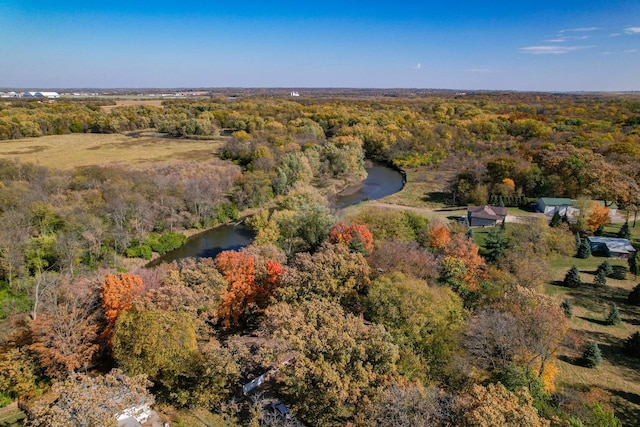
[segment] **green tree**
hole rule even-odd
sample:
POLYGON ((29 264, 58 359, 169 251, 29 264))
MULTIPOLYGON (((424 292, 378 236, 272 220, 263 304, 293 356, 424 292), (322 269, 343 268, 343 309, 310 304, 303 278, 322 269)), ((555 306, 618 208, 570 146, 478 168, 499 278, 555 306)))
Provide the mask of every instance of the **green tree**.
POLYGON ((569 271, 567 272, 563 281, 564 285, 571 288, 575 288, 580 287, 582 283, 579 272, 577 266, 573 265, 569 271))
POLYGON ((606 320, 606 323, 610 325, 617 325, 622 323, 617 305, 614 302, 611 306, 609 313, 606 320))
POLYGON ((175 312, 160 310, 139 310, 134 308, 120 313, 116 323, 112 343, 114 358, 127 374, 132 375, 146 374, 153 380, 158 382, 171 392, 175 393, 179 387, 180 379, 191 376, 194 358, 197 352, 196 339, 196 334, 192 318, 184 312, 175 312))
POLYGON ((463 308, 461 299, 447 287, 430 287, 425 281, 409 278, 398 272, 388 276, 381 277, 372 283, 365 302, 367 318, 386 327, 400 348, 399 371, 410 378, 416 377, 424 381, 428 379, 442 378, 446 375, 453 356, 459 347, 459 333, 463 326, 466 312, 463 308))
POLYGON ((640 358, 640 331, 637 331, 626 339, 624 345, 625 351, 628 355, 636 358, 640 358))
POLYGON ((569 300, 565 300, 561 303, 561 307, 567 318, 571 318, 573 315, 573 305, 571 301, 569 300))
POLYGON ((632 290, 629 294, 627 298, 628 303, 636 306, 640 306, 640 284, 637 284, 632 290))
POLYGON ((555 210, 549 225, 554 228, 560 226, 562 223, 562 219, 560 215, 558 210, 555 210))
POLYGON ((602 287, 606 286, 607 281, 607 277, 605 271, 603 270, 598 269, 594 278, 593 282, 593 286, 598 287, 602 287))
POLYGON ((578 258, 585 259, 589 258, 591 255, 591 250, 589 241, 585 238, 580 240, 580 244, 578 245, 576 257, 578 258))
POLYGON ((487 260, 492 263, 495 263, 504 257, 509 241, 503 229, 498 227, 493 227, 488 234, 485 242, 486 254, 485 256, 487 260))
POLYGON ((629 239, 631 238, 631 234, 629 225, 628 220, 621 226, 621 227, 617 235, 620 238, 629 239))
POLYGON ((585 345, 582 356, 583 365, 589 368, 593 368, 599 366, 602 361, 601 353, 599 348, 596 342, 590 341, 585 345))
POLYGON ((597 269, 597 272, 601 271, 603 272, 605 277, 609 277, 613 274, 614 270, 611 264, 607 258, 607 260, 600 264, 597 269))
POLYGON ((640 275, 640 251, 636 251, 633 256, 629 257, 628 261, 629 267, 630 272, 636 276, 640 275))

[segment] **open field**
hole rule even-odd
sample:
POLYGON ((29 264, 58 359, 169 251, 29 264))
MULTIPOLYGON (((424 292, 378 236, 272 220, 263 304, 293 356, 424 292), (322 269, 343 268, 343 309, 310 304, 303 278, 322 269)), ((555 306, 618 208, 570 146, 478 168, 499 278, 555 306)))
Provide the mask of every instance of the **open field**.
POLYGON ((162 105, 162 100, 157 99, 151 100, 135 100, 117 100, 115 105, 111 105, 101 106, 100 109, 106 112, 110 112, 114 108, 122 106, 143 105, 147 105, 161 107, 162 105))
POLYGON ((442 168, 435 169, 429 165, 423 167, 407 169, 406 174, 407 181, 403 190, 387 197, 383 200, 387 203, 420 208, 427 207, 433 208, 437 207, 441 207, 445 205, 446 197, 444 192, 450 180, 455 174, 454 170, 449 170, 442 168))
POLYGON ((218 155, 221 147, 225 141, 224 137, 203 141, 146 136, 132 137, 119 134, 69 134, 5 141, 0 142, 0 158, 16 159, 22 162, 30 162, 51 168, 66 169, 72 169, 76 167, 92 165, 104 165, 117 163, 133 166, 146 166, 154 164, 187 160, 206 160, 218 155))

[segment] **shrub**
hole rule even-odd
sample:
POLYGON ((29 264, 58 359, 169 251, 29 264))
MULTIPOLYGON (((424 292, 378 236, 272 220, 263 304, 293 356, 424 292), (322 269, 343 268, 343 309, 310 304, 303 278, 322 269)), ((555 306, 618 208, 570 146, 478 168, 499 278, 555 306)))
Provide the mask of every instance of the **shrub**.
POLYGON ((601 353, 597 343, 593 342, 588 342, 583 350, 582 359, 583 363, 585 367, 592 368, 596 367, 600 365, 602 361, 601 353))
POLYGON ((153 251, 157 252, 161 255, 176 249, 183 245, 187 241, 186 236, 180 233, 171 232, 160 236, 156 234, 150 234, 147 240, 147 243, 153 251))
POLYGON ((640 306, 640 283, 633 288, 633 289, 628 296, 627 301, 629 304, 633 305, 640 306))
POLYGON ((640 358, 640 332, 636 331, 635 333, 630 336, 625 340, 624 347, 625 351, 628 355, 636 358, 640 358))
POLYGON ((137 245, 127 249, 126 252, 126 256, 129 258, 142 258, 148 260, 152 258, 152 251, 150 247, 145 244, 137 245))
POLYGON ((574 264, 566 274, 563 282, 565 286, 573 288, 581 287, 582 283, 578 268, 574 264))
POLYGON ((622 323, 617 306, 614 302, 612 305, 607 318, 606 323, 610 325, 615 325, 620 324, 622 323))

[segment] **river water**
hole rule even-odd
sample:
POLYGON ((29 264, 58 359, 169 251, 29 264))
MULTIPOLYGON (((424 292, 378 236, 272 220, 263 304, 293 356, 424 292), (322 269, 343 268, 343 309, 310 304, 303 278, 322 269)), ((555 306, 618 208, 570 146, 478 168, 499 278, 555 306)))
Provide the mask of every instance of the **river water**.
MULTIPOLYGON (((184 245, 177 249, 164 255, 147 265, 152 267, 164 262, 169 263, 176 260, 188 257, 202 258, 209 257, 214 257, 219 253, 225 250, 236 250, 249 245, 252 241, 254 236, 251 230, 241 224, 236 225, 224 225, 210 229, 194 236, 190 237, 184 245)), ((340 209, 368 200, 374 200, 382 198, 400 191, 404 185, 404 176, 398 171, 380 163, 374 163, 367 168, 368 176, 358 191, 352 194, 334 197, 332 203, 333 209, 340 209)))

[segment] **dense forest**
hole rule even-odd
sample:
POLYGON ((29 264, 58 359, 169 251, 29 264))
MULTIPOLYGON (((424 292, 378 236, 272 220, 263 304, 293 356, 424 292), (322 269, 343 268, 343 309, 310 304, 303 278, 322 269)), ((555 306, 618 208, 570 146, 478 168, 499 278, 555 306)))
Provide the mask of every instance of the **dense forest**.
MULTIPOLYGON (((557 384, 559 348, 567 345, 585 353, 578 364, 598 366, 599 348, 576 337, 571 321, 571 301, 560 304, 544 291, 554 279, 551 264, 558 257, 589 257, 582 249, 586 236, 605 233, 611 203, 629 216, 619 235, 630 237, 640 201, 640 97, 630 95, 490 93, 355 96, 327 94, 294 100, 255 95, 163 101, 162 106, 138 105, 103 108, 105 100, 39 102, 14 99, 0 103, 0 140, 13 140, 52 135, 154 132, 172 138, 224 141, 218 153, 199 160, 178 160, 149 167, 96 163, 66 171, 30 163, 28 155, 0 160, 0 404, 18 401, 29 426, 116 425, 115 415, 144 401, 164 412, 205 409, 215 425, 423 426, 621 426, 606 390, 557 384), (578 198, 584 207, 576 218, 535 219, 524 224, 504 224, 482 234, 464 221, 441 221, 412 210, 364 207, 344 213, 332 209, 328 198, 365 178, 367 158, 404 170, 413 189, 428 175, 438 183, 406 204, 438 208, 490 204, 526 209, 541 196, 578 198), (145 261, 183 245, 188 234, 228 222, 245 221, 255 234, 253 244, 239 251, 224 251, 214 258, 188 259, 145 269, 145 261), (265 372, 269 377, 265 389, 244 397, 241 386, 265 372), (271 401, 282 400, 296 417, 276 417, 264 407, 271 401), (589 208, 587 200, 605 201, 589 208), (108 403, 94 396, 113 396, 108 403)), ((633 258, 626 266, 603 266, 599 286, 621 274, 639 274, 640 259, 633 258)), ((640 324, 640 287, 616 300, 626 305, 630 325, 640 324)), ((637 326, 624 344, 637 379, 640 336, 637 326)), ((565 286, 579 289, 581 279, 568 273, 565 286)))

